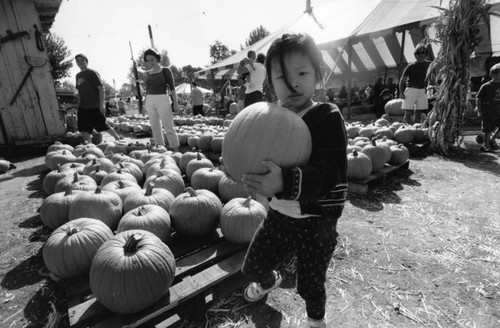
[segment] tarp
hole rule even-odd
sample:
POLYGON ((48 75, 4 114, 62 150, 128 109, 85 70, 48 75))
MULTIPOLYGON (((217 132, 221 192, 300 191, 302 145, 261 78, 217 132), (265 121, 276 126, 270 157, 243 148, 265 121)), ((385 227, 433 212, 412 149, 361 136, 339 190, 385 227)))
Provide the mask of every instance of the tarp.
MULTIPOLYGON (((175 87, 176 93, 177 94, 190 94, 191 92, 191 84, 187 83, 182 83, 175 87)), ((198 88, 204 95, 207 94, 211 94, 214 92, 212 91, 198 86, 198 88)))

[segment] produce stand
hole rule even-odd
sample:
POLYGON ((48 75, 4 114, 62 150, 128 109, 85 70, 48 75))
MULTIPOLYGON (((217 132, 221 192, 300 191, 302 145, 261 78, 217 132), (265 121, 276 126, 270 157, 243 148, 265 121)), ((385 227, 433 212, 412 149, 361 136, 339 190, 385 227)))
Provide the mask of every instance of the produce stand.
POLYGON ((119 327, 174 327, 179 324, 183 318, 203 315, 212 302, 219 300, 230 295, 235 289, 240 288, 247 283, 241 273, 241 268, 246 250, 248 245, 231 243, 225 240, 220 229, 210 235, 202 238, 188 238, 174 234, 171 240, 167 243, 171 249, 176 259, 176 269, 175 278, 168 294, 154 305, 149 308, 138 313, 125 315, 112 313, 101 305, 92 294, 89 285, 88 277, 83 277, 79 279, 68 279, 58 281, 66 291, 70 327, 104 327, 108 328, 119 327))
POLYGON ((360 180, 352 180, 352 179, 348 181, 348 191, 355 194, 366 195, 372 192, 387 182, 401 174, 409 169, 409 160, 403 164, 399 165, 391 165, 387 164, 379 171, 371 174, 368 178, 360 180))

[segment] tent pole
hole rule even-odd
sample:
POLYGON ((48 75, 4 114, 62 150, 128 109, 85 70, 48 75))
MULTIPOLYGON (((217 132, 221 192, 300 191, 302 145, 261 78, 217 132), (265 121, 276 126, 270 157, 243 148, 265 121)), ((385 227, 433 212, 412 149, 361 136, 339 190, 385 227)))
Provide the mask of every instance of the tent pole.
POLYGON ((405 46, 406 32, 405 28, 403 31, 402 38, 401 50, 400 55, 398 75, 398 81, 400 81, 403 69, 404 52, 405 46))
POLYGON ((351 119, 351 96, 352 86, 351 88, 352 80, 352 48, 353 50, 352 43, 352 37, 350 37, 347 44, 348 48, 348 61, 347 82, 347 106, 348 104, 347 111, 347 119, 351 119))

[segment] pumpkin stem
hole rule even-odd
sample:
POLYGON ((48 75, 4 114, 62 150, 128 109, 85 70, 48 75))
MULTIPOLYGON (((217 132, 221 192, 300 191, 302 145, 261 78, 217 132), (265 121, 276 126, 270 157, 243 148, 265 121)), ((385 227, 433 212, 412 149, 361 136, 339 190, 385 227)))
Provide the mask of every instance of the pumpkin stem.
POLYGON ((145 196, 151 196, 152 194, 153 189, 154 187, 154 183, 152 182, 150 182, 147 187, 145 192, 145 196))
POLYGON ((184 189, 186 190, 184 191, 188 192, 191 197, 197 197, 198 195, 198 194, 195 189, 191 188, 193 187, 188 187, 184 189))
POLYGON ((147 213, 145 208, 143 204, 142 207, 141 205, 138 209, 138 213, 137 216, 144 216, 145 213, 147 213))
POLYGON ((118 186, 121 190, 122 189, 126 187, 124 183, 123 184, 123 180, 118 180, 118 186))
POLYGON ((95 194, 101 194, 102 192, 101 188, 102 187, 98 186, 95 191, 95 194))
POLYGON ((95 165, 95 172, 99 172, 100 170, 100 164, 96 164, 98 165, 95 165))
POLYGON ((200 161, 202 159, 200 153, 201 152, 197 152, 197 160, 200 161))
POLYGON ((81 229, 77 226, 72 224, 70 225, 69 225, 66 231, 68 236, 73 235, 79 232, 80 230, 81 229))
POLYGON ((358 156, 358 152, 355 148, 352 152, 352 154, 355 158, 356 157, 358 156))
POLYGON ((123 246, 126 255, 136 253, 138 249, 138 245, 142 238, 143 238, 143 234, 139 233, 133 233, 127 240, 124 246, 123 246))
POLYGON ((73 182, 78 182, 79 181, 79 177, 77 172, 75 170, 74 174, 74 178, 73 182))
POLYGON ((250 205, 252 198, 251 196, 250 196, 246 198, 242 204, 242 206, 246 207, 247 208, 251 207, 250 206, 250 205))
POLYGON ((58 173, 62 173, 62 168, 60 163, 58 164, 57 165, 57 169, 58 173))
POLYGON ((68 186, 68 187, 65 192, 65 196, 68 196, 73 194, 73 189, 72 191, 71 187, 68 186))

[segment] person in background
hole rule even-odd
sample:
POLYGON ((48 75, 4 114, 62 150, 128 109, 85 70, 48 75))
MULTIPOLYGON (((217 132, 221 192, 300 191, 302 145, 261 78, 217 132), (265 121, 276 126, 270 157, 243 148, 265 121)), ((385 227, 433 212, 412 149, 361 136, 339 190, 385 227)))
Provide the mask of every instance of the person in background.
POLYGON ((384 109, 384 105, 382 99, 382 92, 384 88, 383 81, 383 80, 380 76, 376 81, 376 82, 373 88, 374 109, 377 118, 379 118, 385 113, 384 109))
POLYGON ((347 190, 347 157, 346 153, 347 137, 343 117, 337 106, 331 103, 313 102, 313 97, 317 83, 321 81, 321 55, 312 38, 304 34, 285 34, 272 43, 268 51, 266 65, 269 87, 276 95, 281 105, 301 117, 307 126, 312 136, 312 152, 308 163, 299 167, 283 168, 270 161, 265 161, 261 164, 268 170, 265 174, 244 174, 242 181, 251 193, 271 198, 267 219, 263 221, 257 230, 250 244, 245 257, 242 272, 251 282, 244 291, 244 299, 250 302, 257 302, 279 286, 282 280, 280 273, 274 269, 288 254, 296 253, 297 285, 298 292, 305 301, 307 317, 305 327, 328 328, 325 316, 327 297, 325 287, 327 270, 337 242, 337 221, 342 214, 347 190))
POLYGON ((174 151, 179 151, 179 141, 178 136, 174 128, 172 107, 174 111, 178 112, 179 110, 173 77, 171 70, 167 67, 161 67, 160 62, 161 57, 157 52, 152 49, 148 49, 144 52, 143 59, 149 69, 146 73, 146 111, 148 115, 155 144, 165 146, 165 142, 162 131, 162 125, 165 130, 169 148, 174 151), (172 96, 172 105, 170 103, 169 94, 172 96))
POLYGON ((491 67, 490 72, 491 80, 481 85, 477 95, 476 104, 478 115, 481 119, 482 123, 483 141, 484 145, 479 149, 482 151, 489 152, 500 149, 495 140, 495 131, 500 128, 500 63, 491 67))
POLYGON ((239 84, 238 93, 238 112, 241 111, 244 107, 244 103, 246 87, 246 83, 245 78, 243 75, 239 75, 238 78, 238 86, 239 84))
POLYGON ((197 86, 197 83, 193 81, 191 84, 192 85, 191 94, 191 104, 193 108, 193 116, 199 115, 204 116, 205 116, 205 114, 203 110, 203 103, 204 105, 203 95, 201 91, 197 86))
POLYGON ((91 135, 94 129, 99 132, 105 131, 118 140, 122 139, 113 128, 107 125, 105 116, 106 112, 104 87, 99 75, 96 71, 88 68, 88 58, 82 54, 75 55, 75 60, 80 70, 76 76, 76 88, 79 94, 78 101, 78 111, 77 115, 78 123, 78 130, 82 133, 83 143, 91 143, 91 135))
POLYGON ((257 57, 254 51, 250 50, 247 54, 247 58, 241 61, 239 65, 237 70, 238 74, 245 74, 247 71, 249 74, 249 81, 247 84, 245 92, 244 107, 246 107, 254 103, 258 102, 263 101, 263 86, 266 76, 266 69, 264 65, 265 61, 265 55, 260 53, 257 57))
POLYGON ((118 111, 118 115, 125 115, 126 113, 125 102, 122 97, 120 97, 117 102, 118 111))
POLYGON ((419 123, 421 122, 422 113, 426 114, 429 112, 428 107, 428 100, 426 92, 427 82, 427 73, 430 62, 426 60, 427 50, 424 45, 418 45, 415 49, 414 54, 416 58, 416 62, 407 66, 403 72, 399 85, 399 95, 400 99, 403 99, 402 108, 404 111, 403 121, 408 124, 419 123), (414 119, 412 120, 412 114, 414 114, 414 119))

